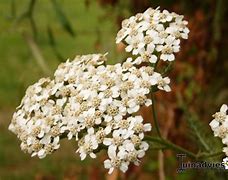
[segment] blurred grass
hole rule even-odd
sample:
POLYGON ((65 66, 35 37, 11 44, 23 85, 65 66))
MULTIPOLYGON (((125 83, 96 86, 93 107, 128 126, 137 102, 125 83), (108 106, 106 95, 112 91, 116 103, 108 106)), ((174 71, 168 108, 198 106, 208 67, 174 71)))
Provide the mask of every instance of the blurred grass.
MULTIPOLYGON (((106 11, 93 1, 87 9, 83 0, 77 0, 59 1, 75 32, 76 36, 74 37, 70 36, 62 27, 50 1, 44 0, 39 0, 35 6, 34 11, 34 17, 37 27, 38 34, 37 39, 39 46, 48 66, 53 73, 59 63, 59 61, 49 43, 47 29, 51 26, 56 43, 56 47, 63 57, 63 62, 68 58, 72 58, 77 54, 100 53, 110 52, 108 57, 111 63, 115 60, 119 58, 115 50, 115 43, 114 39, 117 28, 115 24, 115 15, 111 14, 105 19, 107 11, 106 11)), ((10 1, 6 0, 2 0, 0 4, 0 54, 1 58, 0 63, 0 108, 7 106, 13 106, 17 105, 22 97, 27 86, 35 82, 44 75, 34 59, 26 43, 21 34, 23 33, 27 33, 31 34, 31 28, 27 19, 22 20, 19 24, 14 24, 14 20, 10 13, 10 1)), ((25 11, 29 1, 27 0, 23 0, 19 1, 15 1, 17 17, 25 11)))
MULTIPOLYGON (((20 150, 19 143, 13 134, 11 134, 3 125, 3 129, 1 126, 0 147, 0 179, 32 179, 40 177, 45 177, 62 179, 65 174, 69 168, 77 169, 77 168, 81 170, 84 166, 86 171, 89 161, 88 160, 81 162, 79 161, 78 156, 74 153, 76 148, 74 141, 69 142, 65 140, 61 142, 61 147, 56 153, 41 160, 37 158, 32 158, 27 154, 25 154, 20 150)), ((3 112, 6 117, 7 112, 3 112)), ((3 114, 0 114, 2 118, 3 114)), ((77 174, 77 171, 73 172, 77 174)))

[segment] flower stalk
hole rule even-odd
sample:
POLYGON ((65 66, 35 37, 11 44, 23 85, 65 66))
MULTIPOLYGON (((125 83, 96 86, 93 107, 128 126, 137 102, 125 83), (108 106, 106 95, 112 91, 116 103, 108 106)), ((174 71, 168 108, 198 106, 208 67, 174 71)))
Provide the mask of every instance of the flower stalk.
POLYGON ((162 145, 168 149, 170 149, 176 152, 180 152, 185 154, 189 157, 193 159, 206 159, 218 156, 220 156, 224 153, 220 151, 219 152, 209 153, 202 153, 196 154, 182 147, 177 145, 166 139, 161 138, 159 137, 145 136, 145 140, 150 141, 148 142, 153 142, 158 143, 162 145))
POLYGON ((191 158, 196 159, 197 159, 197 155, 192 152, 189 151, 173 143, 168 140, 158 137, 145 136, 145 140, 152 142, 155 142, 161 144, 165 146, 169 149, 171 149, 177 152, 185 153, 185 154, 191 158))
POLYGON ((156 131, 159 137, 162 138, 159 126, 156 112, 155 107, 155 100, 154 95, 151 91, 151 95, 152 105, 151 106, 153 118, 155 126, 156 131))

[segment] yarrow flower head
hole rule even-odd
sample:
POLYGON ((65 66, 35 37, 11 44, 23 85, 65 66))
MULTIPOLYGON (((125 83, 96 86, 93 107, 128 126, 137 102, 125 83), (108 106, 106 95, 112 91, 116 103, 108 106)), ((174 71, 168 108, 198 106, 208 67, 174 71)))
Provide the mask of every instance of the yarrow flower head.
POLYGON ((180 46, 180 39, 187 39, 188 37, 189 30, 186 25, 189 23, 185 20, 183 20, 183 16, 177 14, 173 12, 171 13, 166 10, 161 11, 159 8, 155 9, 149 8, 143 13, 139 13, 134 16, 132 16, 128 19, 125 19, 122 23, 122 29, 118 33, 116 39, 116 43, 123 42, 126 46, 125 50, 128 52, 132 52, 133 55, 139 55, 136 61, 139 65, 142 62, 156 63, 158 59, 165 61, 174 61, 175 58, 174 53, 179 52, 180 46))
POLYGON ((102 149, 106 149, 108 157, 104 162, 104 167, 108 169, 110 174, 116 168, 126 172, 130 163, 139 165, 141 159, 145 154, 149 147, 148 143, 144 140, 145 132, 151 131, 151 123, 144 123, 142 116, 134 114, 139 111, 142 106, 150 106, 152 102, 148 95, 153 88, 168 92, 172 89, 169 87, 170 79, 157 72, 148 64, 136 66, 142 62, 156 63, 158 57, 153 54, 154 50, 160 48, 163 53, 164 59, 170 60, 171 53, 176 52, 179 47, 179 37, 187 38, 188 29, 185 26, 188 22, 182 21, 183 17, 167 11, 163 11, 148 9, 145 13, 134 16, 127 20, 123 20, 123 29, 117 34, 117 42, 125 39, 128 44, 127 51, 132 51, 136 55, 141 54, 135 59, 129 57, 122 63, 118 63, 114 65, 106 65, 106 54, 91 54, 78 56, 72 61, 68 60, 64 63, 60 64, 54 74, 54 79, 44 78, 27 88, 25 95, 13 116, 9 129, 16 134, 21 141, 21 149, 29 154, 43 158, 60 148, 60 140, 64 137, 75 140, 78 146, 76 152, 80 155, 81 161, 87 157, 96 158, 98 152, 102 149), (164 51, 165 48, 170 48, 170 51, 164 51))

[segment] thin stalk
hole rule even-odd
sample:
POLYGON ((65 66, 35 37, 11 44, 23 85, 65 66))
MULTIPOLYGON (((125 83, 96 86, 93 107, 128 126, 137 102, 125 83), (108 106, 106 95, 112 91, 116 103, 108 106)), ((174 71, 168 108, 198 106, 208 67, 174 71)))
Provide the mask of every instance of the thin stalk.
POLYGON ((169 65, 165 67, 162 72, 162 76, 167 76, 170 72, 172 70, 173 66, 174 63, 172 62, 168 64, 169 65))
POLYGON ((158 137, 145 136, 145 140, 149 141, 150 142, 155 142, 165 146, 166 148, 174 150, 174 151, 183 153, 187 155, 191 158, 196 159, 205 159, 218 156, 223 155, 224 153, 220 151, 221 152, 210 153, 206 153, 196 154, 175 144, 168 140, 163 139, 158 137))
POLYGON ((219 156, 224 155, 224 152, 220 151, 221 152, 207 153, 203 153, 198 155, 197 158, 209 158, 219 156))
POLYGON ((41 68, 46 75, 50 74, 50 70, 46 63, 46 62, 43 56, 39 47, 32 36, 28 36, 30 35, 24 33, 23 36, 29 47, 37 63, 41 68))
POLYGON ((151 106, 153 118, 154 120, 156 130, 159 137, 162 138, 160 131, 159 124, 158 123, 157 116, 155 108, 155 100, 154 95, 151 91, 151 95, 152 105, 151 106))
POLYGON ((149 136, 145 136, 145 140, 146 140, 159 143, 160 144, 164 145, 168 148, 173 150, 177 152, 181 152, 186 154, 187 155, 191 158, 196 159, 198 158, 197 155, 177 145, 167 140, 165 140, 161 138, 153 137, 149 136))

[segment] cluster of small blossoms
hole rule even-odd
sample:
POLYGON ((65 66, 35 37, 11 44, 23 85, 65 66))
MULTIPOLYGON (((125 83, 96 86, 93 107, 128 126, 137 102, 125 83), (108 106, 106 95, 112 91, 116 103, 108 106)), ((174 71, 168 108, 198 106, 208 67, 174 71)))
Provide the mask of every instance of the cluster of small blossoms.
MULTIPOLYGON (((223 148, 223 152, 228 156, 228 113, 227 115, 228 106, 224 104, 223 104, 220 109, 220 111, 215 113, 213 116, 214 119, 209 124, 211 128, 214 132, 214 136, 218 137, 222 139, 222 143, 226 145, 227 146, 223 148)), ((228 168, 228 164, 226 167, 228 168)))
POLYGON ((78 143, 77 151, 83 161, 88 154, 92 158, 96 158, 96 154, 102 147, 107 146, 109 159, 104 162, 105 168, 108 168, 111 174, 114 168, 118 168, 125 172, 131 162, 137 165, 140 163, 139 158, 143 157, 149 145, 143 140, 144 136, 144 132, 152 130, 149 123, 144 124, 142 117, 133 115, 138 112, 141 106, 149 106, 153 103, 147 96, 150 92, 152 86, 165 91, 171 91, 167 81, 167 77, 163 78, 160 73, 154 72, 153 67, 145 66, 138 68, 132 63, 132 58, 128 58, 123 64, 107 65, 103 65, 106 60, 105 55, 97 54, 88 55, 78 56, 71 62, 69 60, 64 63, 60 64, 54 74, 54 79, 47 78, 43 78, 27 89, 26 94, 17 110, 14 114, 9 129, 15 133, 22 142, 21 145, 22 150, 40 158, 42 158, 56 150, 60 147, 59 141, 64 135, 70 139, 74 138, 78 143))
POLYGON ((180 46, 180 38, 187 39, 188 37, 189 29, 185 26, 189 23, 183 19, 184 16, 173 13, 175 12, 170 13, 166 10, 160 11, 159 8, 155 9, 149 8, 143 13, 139 13, 134 16, 132 16, 128 19, 125 19, 122 23, 122 29, 118 33, 116 39, 116 43, 122 42, 127 45, 125 49, 128 52, 132 52, 133 55, 140 55, 134 60, 138 64, 145 62, 156 63, 158 59, 166 61, 173 61, 175 58, 174 53, 179 52, 180 46))
POLYGON ((187 38, 188 30, 186 27, 187 22, 182 20, 184 18, 174 13, 169 13, 165 10, 161 13, 157 8, 156 10, 148 9, 147 11, 123 21, 123 29, 117 34, 117 43, 123 40, 128 44, 126 51, 133 51, 133 55, 141 55, 134 59, 129 57, 121 64, 109 65, 105 65, 106 58, 106 54, 93 54, 78 56, 72 61, 68 60, 64 63, 60 64, 54 74, 54 79, 43 78, 27 89, 25 96, 14 114, 9 129, 16 134, 21 141, 21 150, 43 159, 48 154, 50 154, 60 147, 60 139, 64 137, 77 140, 78 146, 77 152, 83 161, 88 155, 92 158, 96 158, 96 154, 102 149, 107 149, 108 158, 104 162, 104 167, 108 169, 110 174, 116 168, 124 172, 128 169, 129 164, 132 163, 139 165, 140 160, 144 155, 149 146, 144 140, 144 133, 151 130, 151 123, 143 123, 143 117, 134 115, 139 111, 141 106, 150 106, 153 102, 147 97, 153 88, 168 92, 172 90, 169 88, 170 78, 164 77, 159 73, 154 71, 153 67, 147 65, 138 67, 141 62, 149 62, 154 63, 158 60, 155 51, 162 53, 160 59, 167 60, 174 60, 173 52, 177 52, 179 49, 180 38, 187 38))
POLYGON ((61 118, 62 118, 60 106, 64 103, 59 100, 57 101, 52 100, 51 96, 54 95, 58 88, 53 81, 50 80, 50 78, 42 78, 36 83, 28 88, 24 97, 21 102, 21 105, 18 107, 16 112, 14 113, 12 121, 9 127, 9 129, 15 133, 22 142, 21 145, 21 149, 26 152, 31 153, 33 157, 37 155, 41 158, 59 148, 59 142, 63 124, 61 118))

